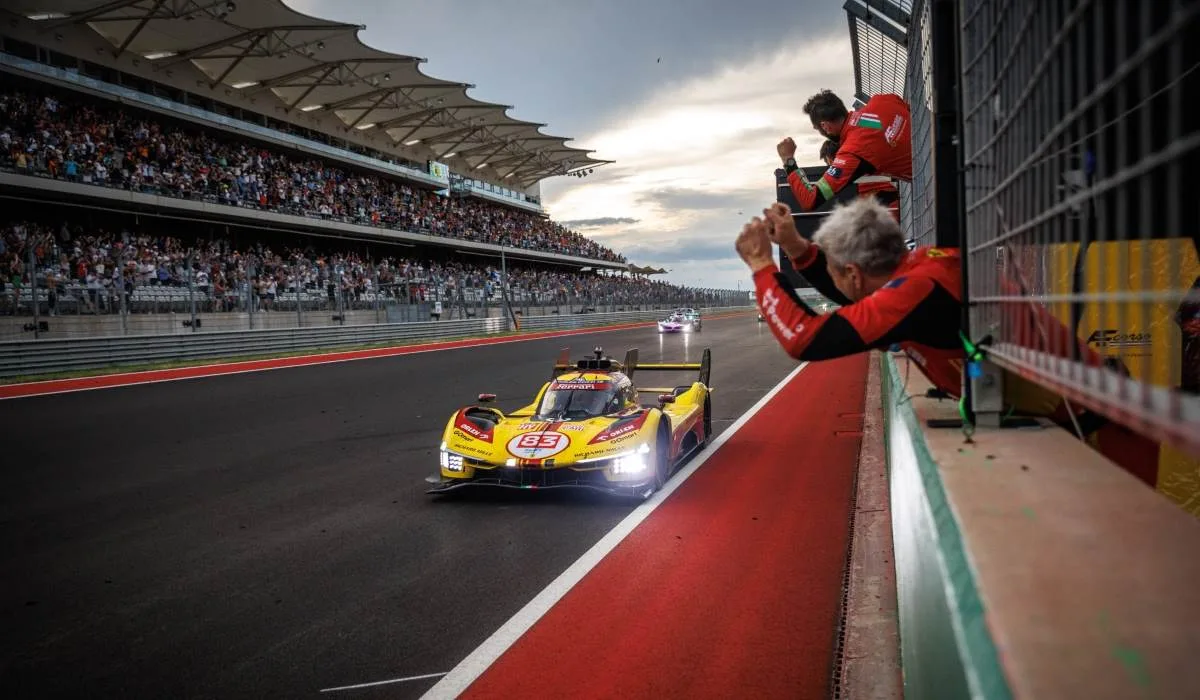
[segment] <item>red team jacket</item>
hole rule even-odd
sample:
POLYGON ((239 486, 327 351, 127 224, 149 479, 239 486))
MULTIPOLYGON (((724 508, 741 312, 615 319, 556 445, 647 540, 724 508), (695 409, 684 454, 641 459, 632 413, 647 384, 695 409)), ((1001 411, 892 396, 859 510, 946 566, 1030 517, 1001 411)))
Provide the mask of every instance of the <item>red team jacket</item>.
MULTIPOLYGON (((901 97, 893 94, 874 95, 861 109, 850 113, 843 128, 838 151, 832 164, 816 183, 809 183, 798 168, 788 165, 788 182, 802 211, 809 211, 834 198, 839 191, 858 178, 869 175, 882 175, 910 182, 912 178, 912 160, 909 107, 901 97)), ((867 194, 874 188, 859 186, 860 194, 867 194)), ((895 189, 881 185, 877 189, 895 189)))
POLYGON ((789 355, 801 360, 825 360, 899 344, 935 386, 954 396, 960 393, 964 349, 958 334, 958 320, 961 315, 961 284, 960 261, 957 250, 925 247, 911 251, 885 287, 855 304, 839 292, 827 273, 824 253, 814 244, 803 258, 791 261, 793 265, 822 295, 843 306, 832 314, 818 315, 796 297, 790 284, 775 266, 764 268, 754 275, 759 305, 771 330, 789 355))
MULTIPOLYGON (((773 334, 789 355, 800 360, 825 360, 898 345, 933 385, 955 399, 961 395, 965 351, 958 333, 961 314, 961 263, 959 249, 924 246, 910 252, 888 282, 876 292, 854 304, 838 290, 827 272, 825 254, 814 244, 803 258, 792 261, 794 266, 817 291, 843 307, 830 314, 816 314, 796 296, 786 277, 773 264, 755 273, 754 278, 759 307, 773 334)), ((1016 304, 1008 327, 1013 341, 1024 346, 1063 353, 1074 343, 1083 362, 1094 367, 1104 363, 1102 357, 1077 338, 1049 312, 1034 304, 1016 304)), ((1158 446, 1142 436, 1076 407, 1076 417, 1097 421, 1099 425, 1089 441, 1105 455, 1153 487, 1157 480, 1158 446)), ((1070 408, 1057 394, 1014 374, 1005 376, 1005 403, 1022 414, 1045 416, 1064 426, 1071 426, 1070 408)))

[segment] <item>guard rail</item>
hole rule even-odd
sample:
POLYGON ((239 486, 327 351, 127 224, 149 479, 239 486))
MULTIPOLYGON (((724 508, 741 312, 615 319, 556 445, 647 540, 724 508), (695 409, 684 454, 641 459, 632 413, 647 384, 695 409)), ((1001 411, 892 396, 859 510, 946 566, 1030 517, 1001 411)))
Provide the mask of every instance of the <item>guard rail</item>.
MULTIPOLYGON (((431 341, 504 333, 508 328, 504 318, 475 319, 327 327, 204 332, 187 335, 165 335, 29 340, 0 343, 0 377, 24 376, 186 360, 241 357, 374 344, 431 341)), ((663 314, 660 310, 533 317, 521 319, 521 331, 565 330, 658 320, 663 314)), ((753 306, 700 309, 703 315, 752 310, 753 306)))

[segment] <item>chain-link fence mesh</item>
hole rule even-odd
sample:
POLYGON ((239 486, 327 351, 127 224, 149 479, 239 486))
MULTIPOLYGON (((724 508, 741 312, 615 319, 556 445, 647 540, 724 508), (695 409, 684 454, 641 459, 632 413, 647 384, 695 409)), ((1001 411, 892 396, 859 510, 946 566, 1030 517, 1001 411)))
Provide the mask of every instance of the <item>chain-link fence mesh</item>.
POLYGON ((910 183, 901 182, 899 188, 901 199, 901 224, 908 240, 916 245, 931 245, 935 243, 936 233, 934 167, 933 75, 929 57, 931 53, 931 35, 929 29, 931 18, 929 3, 918 0, 911 21, 912 28, 908 34, 907 75, 903 94, 911 109, 911 134, 913 153, 913 179, 910 183))
POLYGON ((1197 1, 1125 2, 1121 0, 965 0, 961 4, 963 136, 970 331, 976 340, 991 336, 989 355, 1008 369, 1154 435, 1200 443, 1200 261, 1197 256, 1195 175, 1199 166, 1200 120, 1185 99, 1197 86, 1199 5, 1197 1))

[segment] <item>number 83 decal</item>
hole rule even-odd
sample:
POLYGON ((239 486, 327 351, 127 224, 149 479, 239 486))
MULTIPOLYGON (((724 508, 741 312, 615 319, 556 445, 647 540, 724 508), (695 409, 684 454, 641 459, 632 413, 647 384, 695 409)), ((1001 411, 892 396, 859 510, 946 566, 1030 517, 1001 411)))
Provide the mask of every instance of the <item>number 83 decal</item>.
POLYGON ((543 459, 558 454, 567 448, 570 441, 567 435, 556 432, 531 432, 513 437, 507 444, 506 448, 510 454, 523 459, 543 459))

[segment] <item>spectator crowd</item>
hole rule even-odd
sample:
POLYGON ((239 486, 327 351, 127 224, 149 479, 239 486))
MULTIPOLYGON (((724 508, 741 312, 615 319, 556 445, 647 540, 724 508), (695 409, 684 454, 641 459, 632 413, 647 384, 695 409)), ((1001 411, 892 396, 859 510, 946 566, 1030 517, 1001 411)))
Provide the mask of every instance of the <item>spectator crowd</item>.
MULTIPOLYGON (((30 284, 30 249, 33 254, 33 274, 39 288, 48 291, 51 312, 64 293, 81 300, 93 312, 115 312, 119 293, 150 288, 192 288, 217 310, 244 309, 245 295, 257 300, 261 309, 270 310, 281 293, 296 292, 333 296, 337 292, 347 303, 376 296, 408 303, 460 298, 459 290, 478 290, 486 300, 496 297, 503 279, 499 266, 478 258, 425 259, 298 246, 274 246, 260 242, 239 246, 226 239, 190 241, 171 236, 96 230, 63 224, 57 228, 31 222, 0 224, 0 313, 16 312, 15 293, 30 284)), ((718 293, 680 287, 640 276, 587 273, 518 263, 507 265, 507 289, 516 299, 549 304, 592 300, 618 304, 716 300, 718 293)))
POLYGON ((21 173, 168 196, 420 233, 622 263, 625 258, 571 230, 535 214, 465 197, 444 196, 377 175, 352 171, 320 159, 290 154, 223 134, 116 107, 111 103, 73 95, 68 97, 23 90, 13 86, 0 86, 0 166, 21 173))

